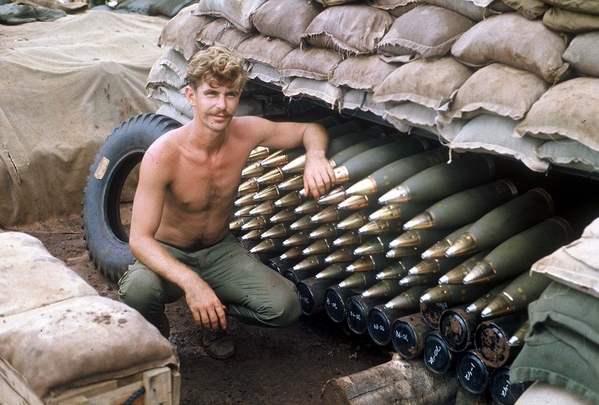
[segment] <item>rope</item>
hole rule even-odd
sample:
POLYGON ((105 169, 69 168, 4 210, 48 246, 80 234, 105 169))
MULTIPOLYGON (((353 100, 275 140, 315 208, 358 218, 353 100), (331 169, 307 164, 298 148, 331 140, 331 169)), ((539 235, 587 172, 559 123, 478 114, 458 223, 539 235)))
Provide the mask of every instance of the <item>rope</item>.
POLYGON ((123 405, 131 405, 135 399, 136 399, 145 393, 145 389, 146 388, 142 387, 131 395, 131 397, 124 402, 123 405))

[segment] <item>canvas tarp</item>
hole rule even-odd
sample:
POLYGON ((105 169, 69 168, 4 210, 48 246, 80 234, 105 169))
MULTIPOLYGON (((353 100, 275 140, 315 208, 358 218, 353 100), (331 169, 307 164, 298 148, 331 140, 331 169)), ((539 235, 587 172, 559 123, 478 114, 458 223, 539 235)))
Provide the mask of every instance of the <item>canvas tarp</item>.
POLYGON ((13 26, 4 26, 0 38, 0 190, 0 227, 15 229, 25 226, 32 227, 57 217, 79 216, 86 177, 94 157, 106 137, 125 119, 142 113, 155 112, 158 107, 156 101, 146 98, 145 83, 152 66, 164 52, 157 44, 161 30, 167 20, 163 18, 137 15, 124 15, 101 11, 89 11, 83 14, 70 15, 52 22, 35 22, 13 26))

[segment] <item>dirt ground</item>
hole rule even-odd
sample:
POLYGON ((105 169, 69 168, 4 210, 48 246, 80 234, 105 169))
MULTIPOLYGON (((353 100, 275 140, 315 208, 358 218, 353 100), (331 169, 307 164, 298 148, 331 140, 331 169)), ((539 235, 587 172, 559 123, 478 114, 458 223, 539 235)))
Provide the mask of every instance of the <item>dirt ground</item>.
MULTIPOLYGON (((359 336, 351 333, 347 327, 335 324, 323 313, 309 317, 305 316, 293 326, 283 329, 272 329, 246 325, 234 319, 229 319, 229 330, 236 343, 236 355, 227 361, 218 361, 208 356, 200 345, 200 334, 182 300, 167 307, 171 330, 170 342, 176 346, 180 360, 182 377, 181 404, 296 404, 319 403, 322 389, 328 380, 358 372, 385 362, 391 359, 392 346, 382 348, 373 343, 368 336, 359 336)), ((51 254, 62 260, 102 295, 116 300, 117 285, 100 274, 94 267, 87 254, 81 229, 76 220, 66 225, 47 232, 26 232, 40 239, 51 254)))

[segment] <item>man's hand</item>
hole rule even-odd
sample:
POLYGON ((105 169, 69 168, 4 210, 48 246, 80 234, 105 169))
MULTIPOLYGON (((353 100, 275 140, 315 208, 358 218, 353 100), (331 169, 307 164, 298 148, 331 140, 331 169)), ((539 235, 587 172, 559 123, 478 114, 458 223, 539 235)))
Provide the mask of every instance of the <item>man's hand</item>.
POLYGON ((217 329, 220 323, 221 329, 226 329, 226 324, 225 307, 218 298, 210 286, 204 281, 198 277, 197 281, 192 285, 186 286, 185 291, 186 302, 193 316, 196 325, 211 329, 217 329))
POLYGON ((306 155, 306 162, 303 176, 305 193, 306 197, 311 195, 316 199, 327 193, 335 182, 335 175, 330 163, 326 158, 323 152, 314 152, 306 155))

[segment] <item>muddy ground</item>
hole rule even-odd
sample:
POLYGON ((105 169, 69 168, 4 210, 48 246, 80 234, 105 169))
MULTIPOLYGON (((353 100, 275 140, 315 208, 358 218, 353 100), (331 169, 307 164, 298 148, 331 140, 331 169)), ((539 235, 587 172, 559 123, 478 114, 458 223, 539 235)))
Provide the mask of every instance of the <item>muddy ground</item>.
MULTIPOLYGON (((359 336, 352 333, 343 325, 333 324, 324 313, 316 316, 302 316, 301 321, 286 329, 270 329, 246 325, 234 319, 229 319, 229 329, 236 342, 236 355, 229 360, 219 361, 207 356, 200 344, 200 335, 183 301, 178 301, 167 308, 171 329, 170 341, 176 346, 180 360, 182 377, 181 404, 307 404, 320 403, 321 391, 328 380, 358 372, 388 361, 391 357, 392 346, 383 348, 373 344, 368 336, 359 336)), ((52 255, 62 260, 102 295, 115 299, 117 295, 117 285, 100 274, 94 267, 87 254, 80 225, 75 221, 51 231, 39 232, 27 232, 41 240, 52 255)))

